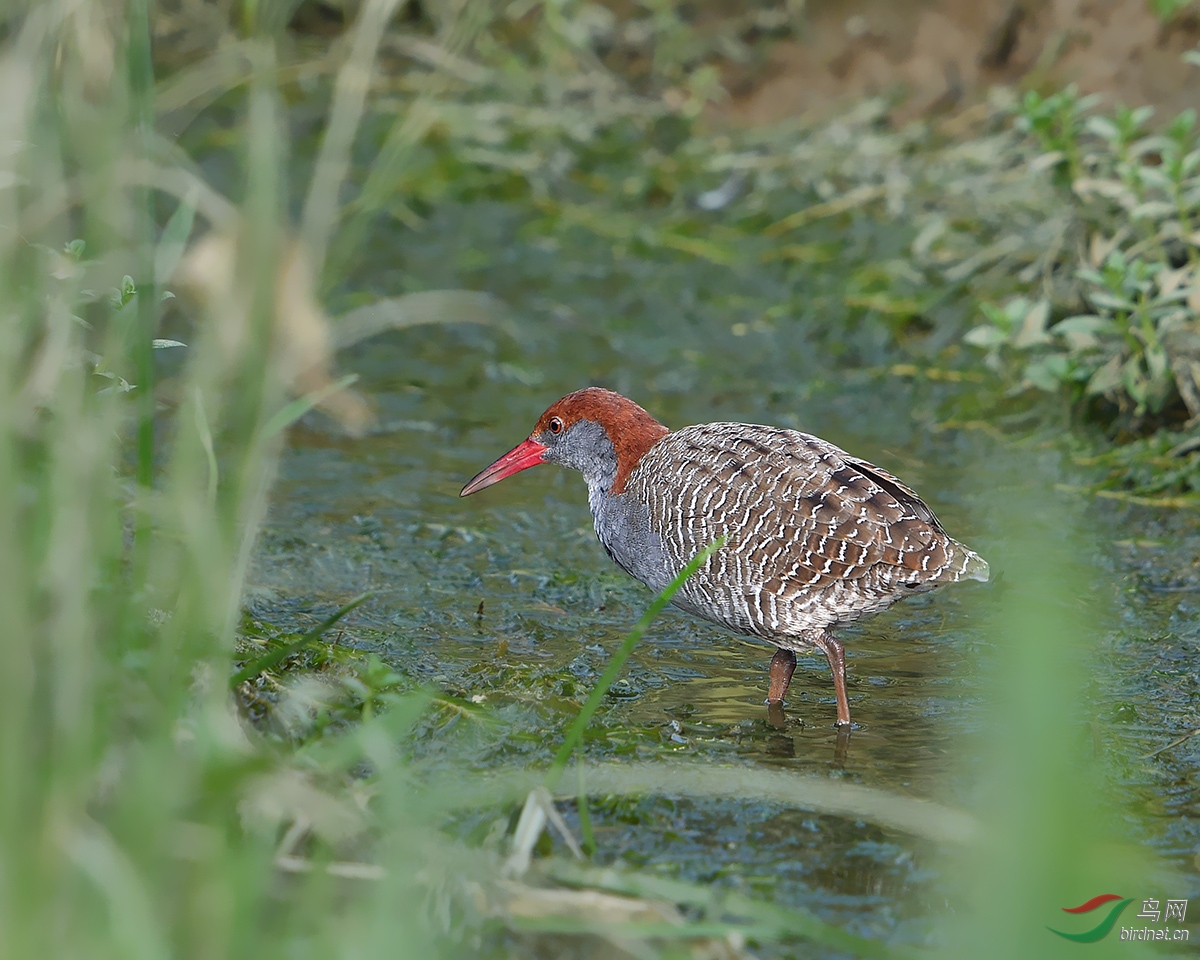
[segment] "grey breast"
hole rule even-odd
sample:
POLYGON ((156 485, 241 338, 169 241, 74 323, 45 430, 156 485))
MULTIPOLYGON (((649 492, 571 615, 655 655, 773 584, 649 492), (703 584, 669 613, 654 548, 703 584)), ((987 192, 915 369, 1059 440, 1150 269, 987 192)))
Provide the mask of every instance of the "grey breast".
POLYGON ((668 559, 661 536, 651 519, 648 503, 628 492, 621 495, 610 495, 604 490, 589 497, 597 536, 610 558, 627 573, 656 591, 661 591, 674 577, 681 564, 675 565, 668 559))
POLYGON ((897 478, 819 438, 796 431, 758 425, 711 423, 681 429, 665 437, 649 450, 631 474, 624 494, 646 507, 646 520, 665 562, 664 583, 702 547, 723 536, 727 541, 681 589, 677 605, 738 631, 770 638, 800 636, 883 609, 907 594, 963 578, 987 579, 987 566, 976 554, 950 538, 921 499, 897 478))

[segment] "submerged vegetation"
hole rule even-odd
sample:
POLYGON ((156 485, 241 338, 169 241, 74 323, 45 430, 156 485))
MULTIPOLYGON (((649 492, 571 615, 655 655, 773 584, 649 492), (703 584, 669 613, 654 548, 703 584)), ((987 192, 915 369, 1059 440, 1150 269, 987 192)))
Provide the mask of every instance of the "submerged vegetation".
MULTIPOLYGON (((363 1, 333 39, 289 29, 297 3, 127 3, 47 0, 3 14, 0 192, 0 359, 0 942, 11 957, 540 956, 615 948, 640 956, 740 957, 814 951, 865 956, 1056 956, 1042 919, 1105 888, 1144 889, 1153 868, 1122 825, 1099 762, 1048 731, 1078 730, 1091 619, 1059 598, 1085 595, 1077 528, 1010 468, 1023 504, 992 503, 1014 604, 980 610, 997 650, 980 787, 961 796, 915 798, 827 778, 753 776, 736 763, 706 765, 705 789, 736 805, 754 799, 869 830, 874 844, 902 834, 928 841, 960 900, 927 904, 920 926, 844 929, 775 895, 771 883, 614 866, 592 818, 637 819, 639 799, 699 796, 702 788, 668 763, 686 727, 628 731, 603 716, 622 691, 609 674, 518 670, 497 646, 488 682, 542 711, 516 767, 481 770, 459 757, 459 736, 488 740, 510 717, 478 691, 422 677, 365 627, 341 645, 337 634, 372 602, 314 598, 316 624, 292 634, 246 613, 251 568, 290 429, 317 406, 349 435, 372 430, 373 408, 336 369, 336 351, 377 332, 450 321, 513 326, 491 295, 432 289, 417 269, 385 267, 381 223, 417 245, 443 208, 502 203, 515 212, 513 238, 574 264, 602 248, 612 263, 700 264, 745 284, 721 302, 733 339, 795 326, 815 353, 876 378, 917 377, 946 386, 937 417, 949 423, 1040 413, 1041 393, 1061 394, 1115 442, 1092 452, 1118 483, 1148 498, 1191 491, 1200 456, 1187 419, 1200 411, 1200 353, 1195 351, 1200 173, 1193 117, 1154 129, 1144 111, 1100 115, 1076 95, 993 99, 949 129, 922 122, 894 131, 879 101, 819 127, 717 132, 705 127, 705 105, 722 94, 709 49, 672 4, 654 3, 623 19, 593 4, 363 1), (623 44, 651 66, 632 81, 605 64, 623 44), (615 773, 600 762, 643 750, 653 761, 615 773)), ((497 253, 470 249, 456 268, 467 280, 497 253)), ((486 375, 528 383, 530 371, 500 362, 486 375)), ((800 14, 782 3, 762 30, 800 14)), ((1155 875, 1184 886, 1174 863, 1155 875)))

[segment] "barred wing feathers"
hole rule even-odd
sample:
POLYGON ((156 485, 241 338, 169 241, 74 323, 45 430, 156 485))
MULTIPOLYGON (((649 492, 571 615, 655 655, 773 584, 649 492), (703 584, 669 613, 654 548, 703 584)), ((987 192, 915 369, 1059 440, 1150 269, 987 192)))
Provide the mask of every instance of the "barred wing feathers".
POLYGON ((678 569, 701 547, 724 535, 726 543, 681 590, 680 606, 738 630, 766 636, 805 632, 845 622, 884 608, 908 593, 964 578, 987 579, 987 565, 977 555, 948 536, 930 509, 901 480, 821 439, 794 430, 734 423, 709 423, 672 432, 648 450, 631 474, 625 490, 649 506, 650 520, 670 563, 678 569))

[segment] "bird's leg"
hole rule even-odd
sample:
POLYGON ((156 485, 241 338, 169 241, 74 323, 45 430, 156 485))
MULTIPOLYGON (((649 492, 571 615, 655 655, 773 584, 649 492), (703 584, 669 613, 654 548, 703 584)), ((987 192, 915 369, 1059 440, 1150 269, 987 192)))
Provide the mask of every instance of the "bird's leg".
POLYGON ((789 687, 796 665, 796 657, 794 652, 780 647, 775 653, 770 663, 769 670, 769 688, 767 704, 781 704, 789 687))
POLYGON ((845 657, 843 645, 830 634, 823 632, 812 642, 825 653, 830 665, 834 683, 837 702, 837 725, 848 727, 851 723, 849 707, 845 687, 845 657))

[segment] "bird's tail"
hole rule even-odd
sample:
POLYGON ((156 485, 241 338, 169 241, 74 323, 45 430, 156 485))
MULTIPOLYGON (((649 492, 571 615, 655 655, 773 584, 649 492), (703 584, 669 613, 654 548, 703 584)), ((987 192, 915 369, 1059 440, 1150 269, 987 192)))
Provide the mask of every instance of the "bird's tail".
POLYGON ((976 553, 964 545, 956 541, 951 541, 949 561, 944 579, 954 581, 969 579, 985 582, 989 580, 989 565, 976 553))

